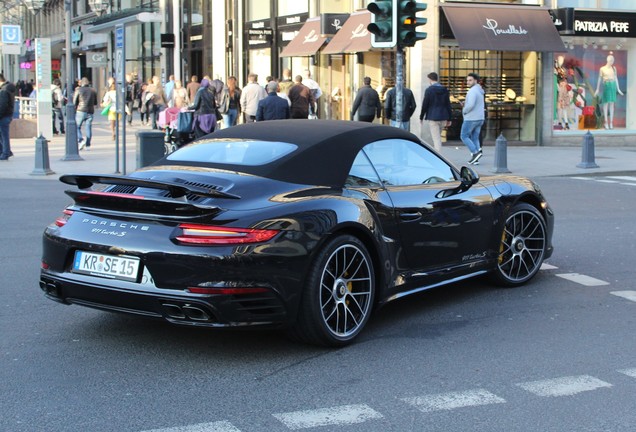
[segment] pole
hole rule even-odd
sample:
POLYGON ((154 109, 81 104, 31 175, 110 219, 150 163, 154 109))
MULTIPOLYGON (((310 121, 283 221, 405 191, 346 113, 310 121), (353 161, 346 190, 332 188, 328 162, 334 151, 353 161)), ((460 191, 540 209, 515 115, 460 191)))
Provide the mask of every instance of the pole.
POLYGON ((404 76, 404 52, 402 47, 398 45, 396 53, 396 70, 397 74, 396 81, 396 110, 395 114, 396 122, 396 126, 399 128, 403 128, 403 98, 404 76))
POLYGON ((125 66, 126 66, 125 51, 126 45, 125 28, 126 27, 122 26, 122 51, 121 62, 119 66, 121 72, 120 77, 121 81, 120 88, 120 97, 121 101, 119 105, 122 112, 122 133, 121 138, 122 156, 121 154, 122 162, 122 174, 126 176, 126 125, 127 121, 126 108, 126 88, 127 82, 125 78, 126 73, 125 66))
POLYGON ((75 107, 73 104, 73 73, 72 50, 72 34, 71 30, 72 10, 72 0, 64 0, 65 12, 66 40, 66 72, 67 76, 66 93, 67 99, 65 125, 65 154, 61 161, 73 161, 84 160, 79 155, 78 149, 77 130, 77 124, 75 118, 75 107))

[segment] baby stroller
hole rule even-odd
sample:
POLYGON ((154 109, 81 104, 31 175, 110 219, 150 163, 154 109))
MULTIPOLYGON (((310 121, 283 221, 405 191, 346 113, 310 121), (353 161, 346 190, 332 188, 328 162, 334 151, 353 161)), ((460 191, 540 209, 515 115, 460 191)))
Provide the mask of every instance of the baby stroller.
POLYGON ((165 133, 164 137, 165 155, 169 154, 194 140, 194 134, 192 130, 193 118, 194 111, 189 111, 186 109, 180 109, 175 107, 171 107, 163 111, 160 115, 158 123, 163 129, 165 133))

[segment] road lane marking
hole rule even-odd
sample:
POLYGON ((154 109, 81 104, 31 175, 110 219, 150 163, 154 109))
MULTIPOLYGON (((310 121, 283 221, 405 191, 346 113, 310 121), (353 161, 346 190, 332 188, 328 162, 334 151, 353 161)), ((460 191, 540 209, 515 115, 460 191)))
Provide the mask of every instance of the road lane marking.
POLYGON ((630 369, 618 370, 619 373, 629 376, 633 378, 636 378, 636 368, 634 368, 630 369))
POLYGON ((369 407, 368 405, 361 404, 359 405, 351 405, 319 409, 274 414, 272 415, 289 428, 294 430, 324 426, 333 426, 348 425, 366 422, 370 420, 383 418, 383 415, 369 407))
POLYGON ((613 291, 609 293, 611 294, 636 302, 636 291, 630 290, 627 290, 623 291, 613 291))
POLYGON ((636 186, 636 183, 629 183, 621 182, 618 184, 632 186, 636 186))
POLYGON ((501 403, 506 403, 506 400, 489 392, 484 389, 476 389, 460 392, 453 392, 428 395, 417 397, 400 399, 423 412, 431 412, 445 410, 451 410, 464 407, 487 405, 501 403))
POLYGON ((607 176, 607 178, 617 180, 632 182, 636 182, 636 176, 607 176))
POLYGON ((594 178, 592 177, 578 177, 574 176, 570 178, 578 180, 583 180, 587 181, 594 180, 594 178))
POLYGON ((541 266, 540 269, 541 270, 551 270, 558 269, 558 267, 548 264, 544 262, 541 266))
POLYGON ((609 285, 609 283, 589 276, 583 275, 576 273, 568 273, 564 274, 557 274, 556 276, 560 277, 567 280, 586 286, 596 286, 609 285))
POLYGON ((185 426, 180 426, 168 428, 148 430, 142 432, 242 432, 230 423, 226 421, 217 421, 219 422, 205 423, 196 424, 185 426))
POLYGON ((596 179, 597 182, 605 183, 609 183, 614 184, 619 183, 618 181, 612 180, 596 179))
POLYGON ((591 376, 585 375, 574 376, 551 379, 522 383, 516 385, 538 396, 547 397, 570 396, 583 392, 595 390, 601 388, 612 387, 612 384, 600 380, 591 376))

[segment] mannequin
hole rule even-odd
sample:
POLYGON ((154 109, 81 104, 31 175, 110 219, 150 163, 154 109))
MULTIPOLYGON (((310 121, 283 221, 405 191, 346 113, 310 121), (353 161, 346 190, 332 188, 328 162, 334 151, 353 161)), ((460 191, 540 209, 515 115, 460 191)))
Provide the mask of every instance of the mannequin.
POLYGON ((570 108, 572 101, 572 93, 565 78, 559 80, 557 105, 558 109, 558 119, 564 130, 570 129, 569 124, 568 112, 570 108))
POLYGON ((560 116, 561 114, 558 106, 559 90, 559 84, 562 79, 566 79, 566 71, 563 66, 564 62, 564 55, 559 55, 554 62, 554 100, 558 102, 555 104, 554 109, 553 117, 556 125, 556 121, 560 122, 560 116))
POLYGON ((601 82, 603 82, 603 90, 601 102, 603 110, 604 122, 604 129, 613 129, 614 108, 616 99, 616 93, 622 96, 623 93, 620 89, 616 69, 614 66, 614 59, 613 55, 608 55, 606 65, 602 66, 599 71, 599 76, 595 93, 595 97, 599 95, 601 82))

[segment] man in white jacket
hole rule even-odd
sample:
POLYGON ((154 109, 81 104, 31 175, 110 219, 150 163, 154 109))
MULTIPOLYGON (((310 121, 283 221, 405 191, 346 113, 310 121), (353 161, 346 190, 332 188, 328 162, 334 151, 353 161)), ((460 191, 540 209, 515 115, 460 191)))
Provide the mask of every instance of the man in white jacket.
POLYGON ((247 123, 256 121, 256 117, 259 101, 268 96, 264 88, 257 83, 258 75, 253 73, 248 75, 248 84, 243 89, 241 93, 240 102, 241 108, 244 114, 244 122, 247 123))
POLYGON ((482 154, 479 137, 481 129, 485 119, 484 110, 484 91, 479 82, 479 75, 475 73, 469 73, 466 80, 469 90, 467 93, 462 112, 463 114, 463 122, 460 137, 463 142, 472 154, 468 164, 478 164, 482 154))

